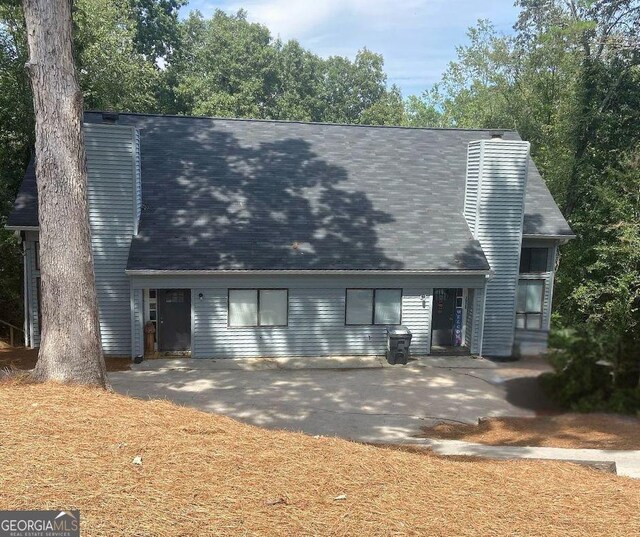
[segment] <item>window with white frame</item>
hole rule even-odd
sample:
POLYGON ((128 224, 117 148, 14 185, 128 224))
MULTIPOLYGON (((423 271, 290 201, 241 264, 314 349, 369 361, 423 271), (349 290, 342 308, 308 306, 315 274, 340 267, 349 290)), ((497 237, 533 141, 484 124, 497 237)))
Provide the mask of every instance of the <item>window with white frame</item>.
POLYGON ((542 316, 544 288, 544 280, 528 279, 520 279, 518 286, 516 312, 516 328, 523 329, 542 329, 542 316))
POLYGON ((230 289, 228 297, 228 326, 233 327, 278 326, 288 326, 288 290, 284 289, 230 289))
POLYGON ((345 322, 346 325, 399 325, 401 322, 401 313, 402 289, 346 289, 345 322))

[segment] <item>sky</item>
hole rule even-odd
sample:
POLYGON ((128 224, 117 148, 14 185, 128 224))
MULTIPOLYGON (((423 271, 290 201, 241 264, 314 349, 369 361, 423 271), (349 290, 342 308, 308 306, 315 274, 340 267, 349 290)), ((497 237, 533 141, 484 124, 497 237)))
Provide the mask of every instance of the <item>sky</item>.
POLYGON ((400 87, 404 96, 420 94, 438 80, 450 61, 455 59, 455 46, 466 43, 466 30, 480 18, 490 19, 500 32, 510 33, 518 14, 512 0, 243 0, 190 0, 188 5, 182 9, 184 17, 190 9, 198 9, 206 16, 211 16, 216 8, 235 13, 240 8, 247 10, 249 20, 265 24, 275 36, 280 36, 283 40, 296 39, 306 48, 323 57, 338 55, 354 58, 358 50, 364 47, 383 55, 389 84, 395 84, 400 87))

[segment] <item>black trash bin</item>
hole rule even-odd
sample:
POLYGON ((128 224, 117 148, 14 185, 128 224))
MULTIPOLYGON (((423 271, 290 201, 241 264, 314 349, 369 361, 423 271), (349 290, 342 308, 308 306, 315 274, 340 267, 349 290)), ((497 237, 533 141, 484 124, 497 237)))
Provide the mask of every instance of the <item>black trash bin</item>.
POLYGON ((409 329, 405 326, 387 327, 387 349, 386 356, 388 363, 393 365, 400 364, 406 364, 410 355, 410 346, 412 335, 409 329))

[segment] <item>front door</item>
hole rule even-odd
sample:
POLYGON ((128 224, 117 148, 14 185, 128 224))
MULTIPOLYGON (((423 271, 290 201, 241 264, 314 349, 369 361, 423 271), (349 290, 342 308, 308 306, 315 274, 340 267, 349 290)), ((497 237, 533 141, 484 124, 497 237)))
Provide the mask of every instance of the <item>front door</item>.
POLYGON ((158 335, 158 351, 185 351, 190 350, 191 342, 191 289, 160 289, 157 291, 158 301, 158 316, 159 320, 158 335))
POLYGON ((438 347, 449 347, 454 345, 454 318, 456 303, 456 298, 458 294, 458 289, 450 288, 435 288, 433 296, 432 333, 432 345, 438 347))

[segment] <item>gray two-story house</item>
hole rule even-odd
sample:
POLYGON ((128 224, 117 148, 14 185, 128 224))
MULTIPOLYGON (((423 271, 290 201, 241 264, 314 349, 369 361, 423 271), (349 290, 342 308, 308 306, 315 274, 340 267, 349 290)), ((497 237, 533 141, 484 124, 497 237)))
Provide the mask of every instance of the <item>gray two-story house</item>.
MULTIPOLYGON (((515 132, 459 129, 425 129, 91 112, 85 113, 90 217, 103 347, 106 355, 137 356, 144 354, 145 326, 153 332, 153 352, 190 352, 194 358, 225 358, 259 356, 320 356, 384 354, 386 327, 403 324, 412 331, 414 355, 460 352, 490 356, 506 356, 544 351, 549 329, 557 248, 573 236, 530 157, 529 146, 515 132)), ((24 249, 26 344, 37 348, 40 334, 37 197, 33 162, 27 171, 7 227, 21 233, 24 249)))

